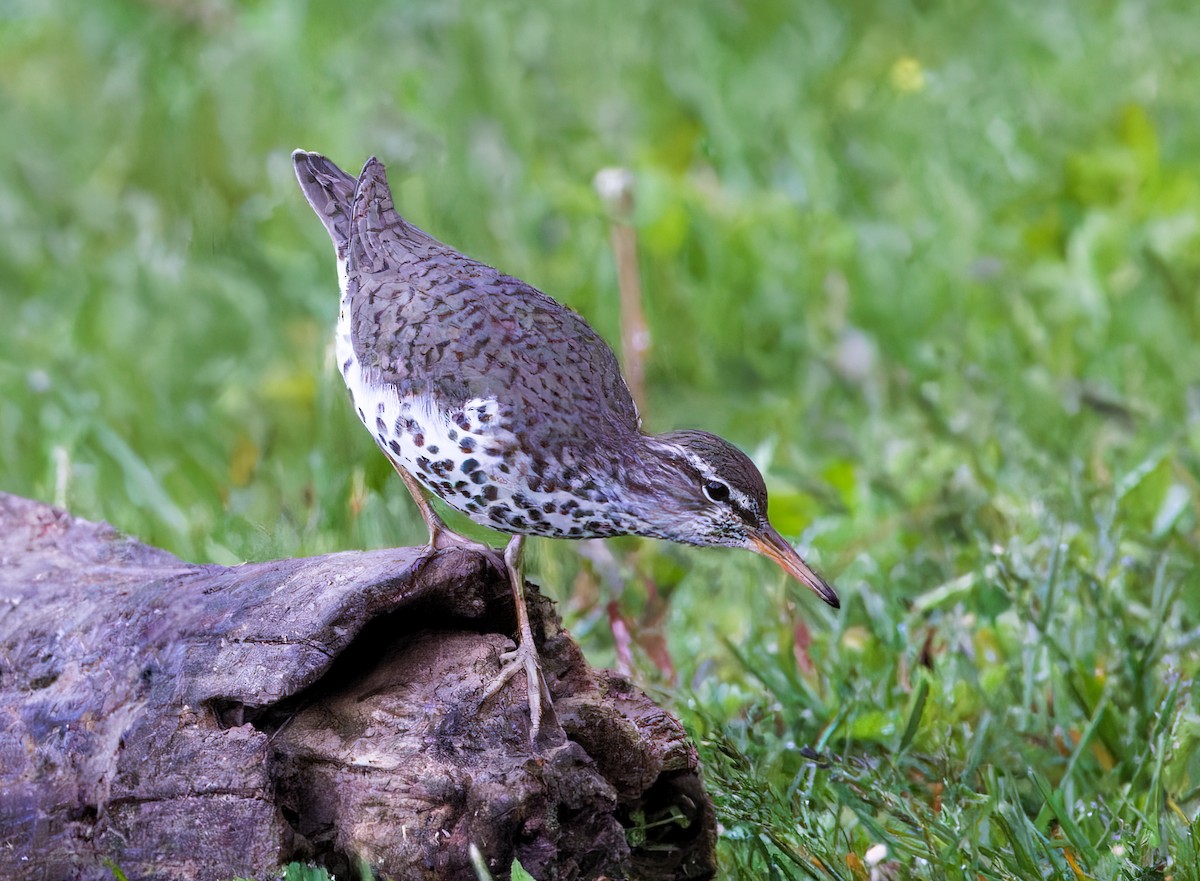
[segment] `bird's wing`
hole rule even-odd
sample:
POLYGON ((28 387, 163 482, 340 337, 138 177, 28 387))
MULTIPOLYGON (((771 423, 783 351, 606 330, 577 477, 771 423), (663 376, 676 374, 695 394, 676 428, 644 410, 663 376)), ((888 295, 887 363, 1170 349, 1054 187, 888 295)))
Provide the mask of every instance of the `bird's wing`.
POLYGON ((361 363, 403 393, 435 390, 450 401, 495 397, 523 429, 538 426, 549 436, 581 443, 602 430, 600 422, 620 432, 637 431, 638 414, 611 348, 578 315, 531 286, 465 256, 406 222, 395 210, 382 165, 372 158, 365 166, 354 195, 347 262, 353 346, 361 363))

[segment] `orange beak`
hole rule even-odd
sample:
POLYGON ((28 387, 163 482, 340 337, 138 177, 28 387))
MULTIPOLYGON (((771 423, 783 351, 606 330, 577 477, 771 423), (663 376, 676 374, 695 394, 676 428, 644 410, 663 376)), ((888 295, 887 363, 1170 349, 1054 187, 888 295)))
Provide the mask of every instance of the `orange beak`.
POLYGON ((840 603, 837 593, 820 575, 807 565, 794 548, 772 527, 767 525, 762 533, 751 537, 754 551, 774 560, 784 571, 811 589, 828 604, 834 608, 840 608, 840 603))

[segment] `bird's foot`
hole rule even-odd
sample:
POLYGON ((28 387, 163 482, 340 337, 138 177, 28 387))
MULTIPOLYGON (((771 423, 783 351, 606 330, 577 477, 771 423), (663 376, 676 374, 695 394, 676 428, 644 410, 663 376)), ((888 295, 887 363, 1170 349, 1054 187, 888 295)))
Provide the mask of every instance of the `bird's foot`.
POLYGON ((495 549, 484 543, 475 541, 452 530, 443 523, 432 527, 429 545, 434 549, 461 548, 494 555, 496 553, 495 549))
POLYGON ((506 565, 499 551, 486 543, 478 542, 451 530, 445 524, 430 529, 430 540, 428 545, 433 551, 457 548, 480 553, 489 558, 499 571, 506 571, 506 565))
POLYGON ((485 703, 497 694, 515 676, 524 672, 526 679, 530 721, 529 737, 532 744, 536 745, 541 727, 544 700, 546 710, 552 712, 552 702, 541 669, 540 659, 531 633, 523 633, 515 649, 500 654, 501 668, 497 676, 483 693, 481 703, 485 703))

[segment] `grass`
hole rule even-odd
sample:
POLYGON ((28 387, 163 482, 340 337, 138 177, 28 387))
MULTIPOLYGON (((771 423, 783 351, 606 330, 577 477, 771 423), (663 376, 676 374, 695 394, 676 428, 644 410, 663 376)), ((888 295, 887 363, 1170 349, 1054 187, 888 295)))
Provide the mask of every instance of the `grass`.
POLYGON ((964 4, 699 0, 626 4, 400 3, 346 10, 332 2, 4 2, 0 17, 0 489, 65 504, 190 559, 225 563, 421 541, 421 528, 404 493, 351 415, 328 355, 335 280, 327 239, 298 194, 287 159, 294 146, 320 150, 352 168, 373 152, 386 162, 403 211, 437 235, 557 295, 616 341, 616 287, 604 213, 589 184, 599 167, 623 163, 637 175, 637 223, 653 348, 649 371, 650 427, 703 426, 741 443, 767 472, 775 524, 838 582, 845 607, 832 614, 752 556, 615 541, 620 581, 608 582, 567 543, 534 542, 531 574, 549 589, 596 664, 616 661, 606 603, 632 625, 637 675, 683 718, 698 741, 720 813, 726 878, 1200 879, 1200 719, 1197 715, 1200 428, 1200 127, 1195 114, 1200 19, 1183 0, 964 4))

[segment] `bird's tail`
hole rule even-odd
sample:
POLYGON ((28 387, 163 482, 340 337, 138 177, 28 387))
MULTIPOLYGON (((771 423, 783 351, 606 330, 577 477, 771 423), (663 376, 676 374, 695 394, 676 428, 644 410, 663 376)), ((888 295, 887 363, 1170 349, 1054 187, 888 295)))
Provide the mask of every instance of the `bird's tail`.
POLYGON ((325 157, 317 153, 296 150, 292 155, 296 175, 304 195, 325 227, 339 253, 343 253, 349 241, 351 229, 351 214, 357 181, 325 157))

